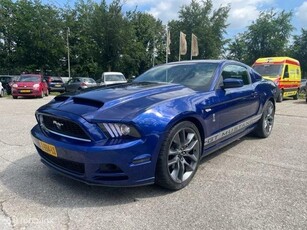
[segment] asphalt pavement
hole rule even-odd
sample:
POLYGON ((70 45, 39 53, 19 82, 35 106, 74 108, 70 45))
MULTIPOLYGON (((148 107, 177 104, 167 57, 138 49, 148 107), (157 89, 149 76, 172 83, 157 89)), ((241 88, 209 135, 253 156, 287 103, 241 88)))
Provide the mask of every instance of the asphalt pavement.
POLYGON ((14 100, 10 97, 0 98, 0 229, 102 229, 240 229, 307 229, 307 104, 304 99, 296 100, 289 99, 277 104, 275 122, 271 136, 265 139, 259 139, 252 136, 245 137, 202 160, 197 173, 188 187, 176 192, 170 192, 154 185, 130 188, 114 188, 89 186, 54 173, 41 163, 30 136, 30 130, 36 123, 34 115, 36 109, 51 100, 53 95, 42 99, 22 99, 14 100))

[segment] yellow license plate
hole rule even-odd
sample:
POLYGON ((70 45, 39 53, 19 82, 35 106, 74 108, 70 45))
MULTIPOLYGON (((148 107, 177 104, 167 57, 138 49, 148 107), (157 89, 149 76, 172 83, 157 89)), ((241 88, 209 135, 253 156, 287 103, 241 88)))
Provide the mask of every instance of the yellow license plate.
POLYGON ((30 90, 20 90, 21 93, 30 93, 32 91, 30 90))
POLYGON ((57 152, 55 146, 48 144, 42 141, 39 141, 40 147, 43 151, 50 155, 55 156, 53 157, 57 157, 57 152))
POLYGON ((62 85, 59 84, 55 85, 55 87, 62 87, 60 86, 62 85))

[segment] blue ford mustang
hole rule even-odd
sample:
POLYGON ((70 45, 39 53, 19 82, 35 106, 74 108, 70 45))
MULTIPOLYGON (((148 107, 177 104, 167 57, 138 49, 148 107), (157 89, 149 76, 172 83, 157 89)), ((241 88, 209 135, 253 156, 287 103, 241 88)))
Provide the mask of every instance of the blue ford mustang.
POLYGON ((200 60, 170 63, 154 67, 138 77, 131 83, 91 89, 57 96, 49 103, 38 109, 36 113, 37 124, 31 131, 32 139, 43 163, 55 170, 72 178, 91 184, 114 186, 134 186, 155 183, 168 189, 177 190, 186 186, 191 180, 196 172, 201 158, 251 132, 260 137, 268 137, 272 130, 274 119, 276 86, 269 81, 265 81, 251 68, 239 62, 227 60, 200 60))

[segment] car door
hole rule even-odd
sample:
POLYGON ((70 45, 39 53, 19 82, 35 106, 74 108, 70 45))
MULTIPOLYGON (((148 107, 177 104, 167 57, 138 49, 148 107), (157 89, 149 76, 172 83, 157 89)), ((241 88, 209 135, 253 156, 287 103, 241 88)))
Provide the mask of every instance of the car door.
MULTIPOLYGON (((229 138, 242 131, 255 120, 255 117, 259 109, 260 103, 260 95, 256 92, 251 80, 251 78, 247 67, 236 64, 227 64, 219 74, 219 79, 217 82, 215 90, 209 100, 205 102, 204 112, 210 114, 209 118, 209 122, 211 122, 211 127, 209 130, 208 137, 205 141, 205 145, 209 147, 214 144, 217 140, 221 141, 229 138), (240 87, 226 88, 223 87, 223 81, 226 79, 235 79, 240 80, 244 83, 240 87)), ((208 118, 206 122, 208 123, 208 118)))
POLYGON ((260 102, 260 95, 256 92, 251 80, 248 69, 246 67, 235 64, 231 64, 224 67, 221 74, 220 78, 221 82, 219 86, 217 86, 216 92, 219 98, 220 102, 223 106, 220 111, 218 116, 219 118, 219 128, 222 130, 234 126, 240 122, 245 121, 250 118, 257 114, 259 108, 260 102), (223 85, 222 81, 228 78, 242 80, 244 85, 241 87, 229 88, 223 89, 223 85))

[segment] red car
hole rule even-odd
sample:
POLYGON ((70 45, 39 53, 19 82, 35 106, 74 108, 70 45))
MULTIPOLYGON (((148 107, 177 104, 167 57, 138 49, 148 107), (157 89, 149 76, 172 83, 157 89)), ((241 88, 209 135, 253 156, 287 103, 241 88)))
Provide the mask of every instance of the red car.
POLYGON ((38 74, 25 74, 20 76, 12 86, 12 97, 17 100, 18 96, 26 97, 38 97, 42 98, 49 95, 48 86, 46 80, 44 80, 43 76, 38 74))

